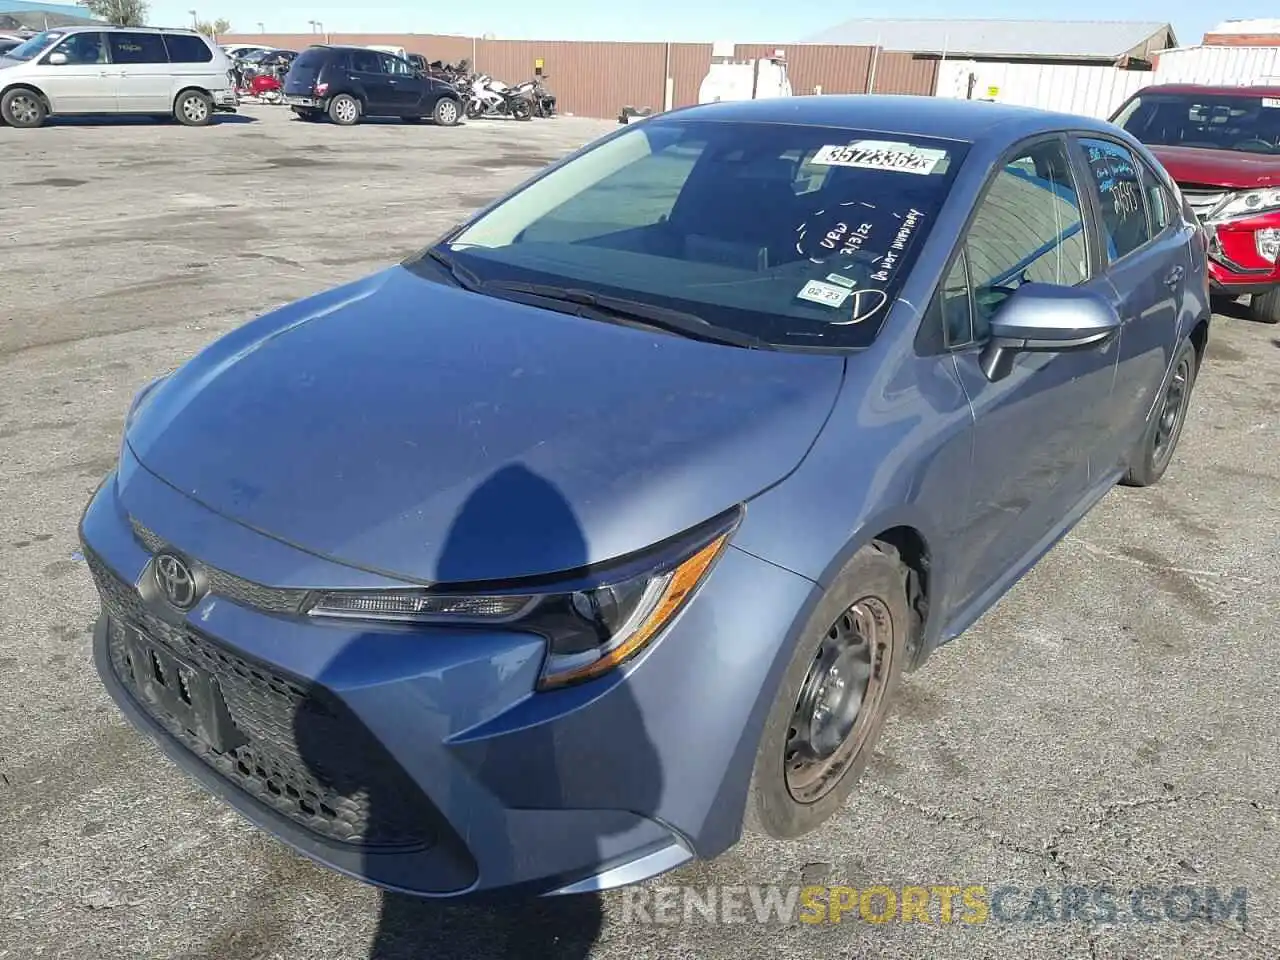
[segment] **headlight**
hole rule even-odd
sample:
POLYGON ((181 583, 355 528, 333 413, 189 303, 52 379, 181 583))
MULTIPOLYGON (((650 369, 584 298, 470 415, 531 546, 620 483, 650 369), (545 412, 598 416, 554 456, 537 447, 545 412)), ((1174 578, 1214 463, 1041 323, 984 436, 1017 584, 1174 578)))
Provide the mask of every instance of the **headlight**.
POLYGON ((432 588, 379 591, 334 591, 317 594, 307 611, 310 616, 427 625, 466 625, 513 630, 540 635, 548 642, 538 687, 545 690, 596 678, 630 659, 646 647, 681 610, 725 548, 742 512, 736 509, 647 553, 642 558, 625 561, 589 581, 560 587, 457 592, 432 588))
POLYGON ((1222 219, 1247 216, 1280 209, 1280 189, 1249 190, 1234 194, 1222 205, 1207 215, 1206 219, 1222 219))

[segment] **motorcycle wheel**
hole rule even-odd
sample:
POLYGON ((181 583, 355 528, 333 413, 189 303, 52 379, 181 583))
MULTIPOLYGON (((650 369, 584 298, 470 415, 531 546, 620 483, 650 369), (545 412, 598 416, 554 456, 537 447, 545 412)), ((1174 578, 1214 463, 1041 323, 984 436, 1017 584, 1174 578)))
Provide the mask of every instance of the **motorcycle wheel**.
POLYGON ((510 108, 510 113, 513 118, 517 120, 526 121, 532 119, 532 107, 528 100, 521 98, 512 101, 510 108))
POLYGON ((483 108, 479 102, 473 99, 468 101, 465 107, 464 112, 465 117, 470 120, 478 119, 483 114, 483 108))
POLYGON ((283 98, 283 94, 278 88, 264 92, 263 99, 270 104, 277 104, 281 102, 283 98))

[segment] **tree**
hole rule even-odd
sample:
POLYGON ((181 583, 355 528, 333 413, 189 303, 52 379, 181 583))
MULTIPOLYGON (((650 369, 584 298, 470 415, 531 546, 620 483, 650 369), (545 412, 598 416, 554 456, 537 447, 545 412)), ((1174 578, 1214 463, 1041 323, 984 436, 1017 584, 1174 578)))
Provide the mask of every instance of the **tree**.
POLYGON ((112 24, 120 26, 144 26, 148 17, 149 7, 145 0, 84 0, 84 6, 96 16, 112 24))
POLYGON ((219 18, 211 23, 207 22, 199 22, 196 28, 199 32, 213 38, 231 33, 232 27, 230 21, 224 18, 219 18))

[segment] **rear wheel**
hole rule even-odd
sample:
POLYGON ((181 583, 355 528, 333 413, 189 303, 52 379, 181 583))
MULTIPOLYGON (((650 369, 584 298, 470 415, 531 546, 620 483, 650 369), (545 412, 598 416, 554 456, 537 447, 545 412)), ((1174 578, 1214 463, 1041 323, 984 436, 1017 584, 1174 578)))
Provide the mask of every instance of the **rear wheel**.
POLYGON ((306 121, 313 122, 319 119, 321 115, 321 111, 310 108, 305 108, 295 107, 291 109, 299 119, 306 121))
POLYGON ((25 88, 17 88, 6 92, 0 100, 0 116, 11 126, 21 128, 37 128, 43 124, 47 116, 47 111, 42 97, 33 90, 25 88))
POLYGON ((483 108, 479 101, 472 99, 466 105, 464 112, 467 119, 472 120, 478 119, 483 114, 483 108))
POLYGON ((517 98, 512 101, 510 108, 510 112, 512 117, 517 120, 527 121, 532 119, 532 106, 529 100, 522 98, 517 98))
POLYGON ((191 126, 201 126, 208 125, 211 121, 214 110, 213 102, 209 95, 201 91, 189 90, 181 92, 175 101, 174 115, 177 120, 184 125, 191 126))
POLYGON ((1250 315, 1257 321, 1269 324, 1280 323, 1280 287, 1274 287, 1263 294, 1256 294, 1251 298, 1250 315))
POLYGON ((770 710, 757 752, 746 813, 746 827, 778 839, 793 839, 817 828, 841 807, 867 765, 907 662, 919 620, 908 599, 912 575, 893 547, 877 542, 860 550, 843 570, 811 616, 770 710))
POLYGON ((442 97, 435 104, 432 115, 433 121, 439 126, 452 126, 457 124, 460 118, 459 104, 450 97, 442 97))
POLYGON ((1175 356, 1172 376, 1157 404, 1154 418, 1147 428, 1133 456, 1127 473, 1121 482, 1127 486, 1149 486, 1160 480, 1169 466, 1181 434, 1198 370, 1198 358, 1192 341, 1184 340, 1175 356))
POLYGON ((335 123, 341 125, 354 125, 360 120, 361 108, 359 101, 347 94, 339 94, 331 100, 328 111, 330 119, 335 123))

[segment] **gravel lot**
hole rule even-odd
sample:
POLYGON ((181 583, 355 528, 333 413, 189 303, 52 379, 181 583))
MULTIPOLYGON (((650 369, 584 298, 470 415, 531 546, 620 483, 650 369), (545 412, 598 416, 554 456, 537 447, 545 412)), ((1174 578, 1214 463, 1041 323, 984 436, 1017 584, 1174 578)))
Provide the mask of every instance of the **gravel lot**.
POLYGON ((1280 787, 1276 615, 1280 605, 1280 328, 1219 317, 1178 459, 1164 483, 1147 491, 1117 490, 983 621, 912 678, 864 785, 828 829, 790 848, 751 838, 723 858, 666 876, 652 886, 798 882, 1050 886, 1107 882, 1122 890, 1145 883, 1248 886, 1248 923, 889 923, 636 925, 623 894, 505 908, 445 907, 390 897, 307 864, 205 796, 120 719, 92 673, 89 632, 96 601, 74 537, 79 510, 115 458, 123 413, 133 391, 239 322, 282 303, 369 272, 420 247, 470 210, 612 125, 570 118, 522 124, 479 122, 452 129, 379 122, 348 129, 289 121, 282 109, 248 107, 239 118, 202 131, 146 122, 70 123, 32 132, 0 128, 0 265, 0 937, 0 957, 258 960, 534 957, 1019 957, 1280 957, 1280 787))

